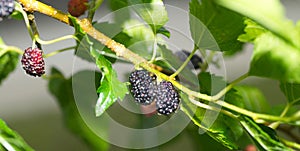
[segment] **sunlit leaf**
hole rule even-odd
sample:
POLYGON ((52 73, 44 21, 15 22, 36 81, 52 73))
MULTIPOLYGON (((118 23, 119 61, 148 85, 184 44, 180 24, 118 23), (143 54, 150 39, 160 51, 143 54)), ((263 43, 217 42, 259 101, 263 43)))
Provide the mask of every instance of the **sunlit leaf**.
POLYGON ((254 40, 262 34, 268 31, 250 19, 246 19, 244 23, 246 24, 245 30, 244 28, 245 33, 240 35, 238 38, 239 41, 246 42, 254 42, 254 40))
POLYGON ((234 52, 242 49, 242 43, 237 40, 238 36, 243 33, 244 26, 243 21, 243 17, 236 13, 224 8, 217 5, 211 0, 201 0, 203 1, 195 0, 190 1, 190 28, 192 36, 197 46, 211 49, 212 50, 229 51, 234 52), (215 45, 216 42, 219 46, 219 50, 215 45))
POLYGON ((99 69, 101 70, 102 76, 100 83, 100 86, 97 91, 99 93, 99 97, 97 101, 95 109, 96 113, 96 116, 99 116, 107 110, 112 104, 116 102, 118 98, 122 100, 128 92, 126 84, 118 80, 116 71, 112 68, 111 63, 106 59, 103 56, 99 55, 96 63, 99 69))
POLYGON ((293 22, 285 17, 284 9, 282 4, 281 4, 279 0, 250 0, 252 1, 244 0, 237 0, 233 1, 223 0, 215 0, 217 3, 227 8, 237 12, 250 18, 261 25, 265 28, 269 30, 276 35, 281 38, 282 38, 290 44, 288 45, 294 46, 298 48, 300 48, 300 36, 299 32, 293 22))
POLYGON ((254 44, 255 44, 254 48, 254 52, 251 60, 251 64, 249 73, 252 75, 266 77, 276 79, 281 81, 294 82, 300 82, 300 60, 298 59, 300 56, 300 51, 285 41, 278 37, 268 32, 261 35, 255 39, 254 44))
POLYGON ((151 28, 154 33, 158 33, 156 32, 168 21, 168 17, 167 12, 165 8, 162 0, 154 0, 150 1, 146 0, 128 0, 128 1, 131 6, 135 11, 151 28))

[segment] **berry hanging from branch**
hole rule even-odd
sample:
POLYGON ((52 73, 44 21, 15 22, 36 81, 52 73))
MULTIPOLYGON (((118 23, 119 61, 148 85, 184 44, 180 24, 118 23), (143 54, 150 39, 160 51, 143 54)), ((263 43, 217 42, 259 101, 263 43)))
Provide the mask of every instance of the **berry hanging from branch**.
POLYGON ((68 11, 72 16, 77 17, 78 17, 84 14, 88 7, 88 0, 70 0, 68 3, 68 11))
POLYGON ((30 47, 25 50, 21 60, 22 66, 26 73, 30 75, 35 77, 39 77, 43 75, 45 72, 45 64, 42 54, 43 56, 43 51, 38 48, 34 48, 30 47))
POLYGON ((143 105, 147 105, 151 104, 154 100, 155 99, 156 87, 156 77, 146 70, 136 70, 132 72, 129 77, 129 81, 131 84, 131 92, 136 102, 137 102, 143 105))

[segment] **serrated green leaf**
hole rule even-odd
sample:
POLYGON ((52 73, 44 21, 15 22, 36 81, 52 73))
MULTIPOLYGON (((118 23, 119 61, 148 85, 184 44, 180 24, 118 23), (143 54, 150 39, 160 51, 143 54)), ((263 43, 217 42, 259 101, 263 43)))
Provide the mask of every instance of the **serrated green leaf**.
POLYGON ((282 5, 279 0, 250 0, 252 1, 244 0, 229 1, 227 0, 215 0, 217 3, 227 8, 237 12, 246 16, 250 18, 264 27, 272 32, 276 35, 284 39, 284 41, 288 41, 291 45, 297 47, 295 48, 300 48, 300 37, 299 30, 294 26, 293 22, 285 18, 284 9, 282 5))
POLYGON ((280 84, 280 88, 281 90, 284 94, 291 105, 293 105, 300 104, 300 84, 296 83, 292 83, 282 82, 280 84))
POLYGON ((72 23, 73 27, 74 25, 75 32, 74 34, 78 40, 78 42, 76 39, 76 45, 77 43, 75 50, 75 55, 82 59, 83 59, 90 62, 94 62, 95 61, 92 56, 91 58, 90 51, 92 48, 93 44, 86 33, 84 32, 80 26, 77 21, 77 18, 72 16, 73 15, 68 15, 69 19, 72 23))
MULTIPOLYGON (((230 149, 238 149, 238 144, 237 140, 242 136, 243 130, 241 126, 237 120, 225 115, 221 113, 217 110, 206 110, 202 108, 197 107, 188 100, 190 99, 185 96, 182 96, 183 100, 182 106, 182 110, 190 117, 193 122, 203 130, 207 131, 208 135, 226 147, 230 149)), ((215 94, 226 87, 226 82, 222 77, 211 74, 207 72, 202 72, 198 75, 200 87, 200 92, 210 95, 215 94)), ((238 106, 244 106, 239 102, 242 102, 240 96, 236 94, 235 90, 231 90, 227 93, 223 99, 227 102, 229 102, 238 106)), ((208 104, 211 106, 216 108, 221 109, 220 107, 212 104, 208 104)))
POLYGON ((245 22, 244 22, 246 26, 244 30, 245 32, 245 34, 240 35, 238 38, 239 41, 246 42, 254 42, 254 40, 262 34, 268 31, 250 19, 246 19, 245 22))
POLYGON ((9 49, 4 43, 1 37, 0 38, 0 85, 4 79, 13 71, 14 71, 18 63, 19 59, 19 54, 16 52, 9 50, 7 49, 9 49))
POLYGON ((241 96, 241 101, 243 101, 245 109, 255 112, 262 113, 269 113, 270 107, 269 103, 268 103, 263 94, 258 88, 245 85, 241 86, 234 86, 234 90, 235 89, 237 94, 241 96))
MULTIPOLYGON (((94 75, 96 81, 100 80, 100 74, 96 72, 92 71, 81 71, 73 75, 71 78, 67 79, 64 76, 58 69, 52 67, 51 72, 51 78, 48 84, 48 88, 52 95, 55 97, 63 112, 64 120, 66 125, 69 129, 71 131, 82 139, 94 150, 108 150, 108 144, 104 141, 99 138, 86 124, 82 118, 78 110, 73 91, 73 84, 81 83, 80 84, 81 87, 85 87, 86 84, 91 84, 86 82, 87 79, 79 77, 80 75, 87 74, 94 75), (75 80, 72 79, 75 78, 75 80)), ((85 98, 89 98, 89 96, 85 96, 85 98)))
POLYGON ((153 50, 153 46, 155 41, 155 36, 151 29, 146 27, 145 25, 140 22, 136 20, 128 20, 123 24, 124 32, 125 33, 132 38, 128 42, 129 49, 141 56, 147 59, 151 59, 153 50))
POLYGON ((251 61, 250 72, 249 70, 250 75, 265 77, 276 79, 281 81, 294 82, 300 82, 300 60, 298 59, 300 56, 300 51, 294 47, 290 45, 278 37, 269 32, 268 32, 261 35, 255 39, 254 44, 255 44, 254 51, 251 61))
POLYGON ((167 12, 165 8, 162 0, 150 0, 152 1, 144 0, 128 0, 128 2, 135 11, 151 28, 154 33, 158 33, 157 32, 161 27, 165 25, 165 24, 168 20, 168 16, 167 12))
POLYGON ((5 122, 1 119, 0 120, 0 149, 6 150, 27 151, 33 151, 33 150, 23 139, 18 133, 8 127, 5 122))
POLYGON ((275 131, 272 129, 264 125, 255 123, 253 120, 248 117, 242 116, 240 117, 240 121, 244 128, 252 138, 256 144, 258 148, 268 151, 291 151, 293 150, 289 148, 280 142, 275 131))
POLYGON ((203 47, 212 50, 225 51, 229 51, 234 52, 242 49, 242 43, 237 40, 238 36, 243 33, 244 26, 243 21, 243 16, 231 11, 221 7, 217 5, 211 0, 201 0, 201 4, 199 0, 192 0, 189 5, 190 9, 190 28, 192 37, 197 45, 201 48, 203 47), (219 46, 219 48, 215 46, 215 41, 219 46))
POLYGON ((181 99, 182 97, 183 101, 181 105, 181 110, 187 114, 195 124, 215 140, 217 141, 224 146, 232 150, 235 149, 239 149, 237 141, 239 137, 243 134, 243 130, 237 120, 233 119, 230 118, 226 116, 213 111, 208 111, 202 108, 198 108, 193 104, 189 101, 189 100, 186 95, 181 94, 181 99), (213 116, 209 116, 206 112, 210 112, 210 115, 213 115, 213 116), (217 115, 217 117, 212 117, 217 115))
POLYGON ((99 55, 97 60, 96 63, 99 69, 101 70, 102 76, 100 83, 101 83, 99 88, 98 88, 97 92, 99 92, 99 97, 97 101, 95 109, 96 115, 97 116, 99 116, 107 110, 112 104, 116 102, 118 98, 122 100, 128 92, 126 84, 118 80, 116 71, 112 68, 111 63, 106 59, 103 56, 99 55))
POLYGON ((300 79, 300 69, 299 64, 300 50, 300 30, 289 20, 284 16, 284 12, 283 7, 278 0, 262 0, 264 1, 256 0, 252 1, 242 0, 238 0, 234 2, 230 1, 220 0, 216 0, 218 4, 233 10, 246 16, 252 19, 265 28, 270 31, 258 29, 260 30, 256 30, 261 27, 252 23, 249 23, 250 27, 253 25, 258 28, 253 29, 249 29, 248 33, 245 34, 243 38, 247 41, 247 40, 254 41, 254 51, 253 56, 251 62, 250 71, 249 71, 251 75, 259 76, 276 79, 282 81, 294 83, 293 82, 299 83, 300 79))

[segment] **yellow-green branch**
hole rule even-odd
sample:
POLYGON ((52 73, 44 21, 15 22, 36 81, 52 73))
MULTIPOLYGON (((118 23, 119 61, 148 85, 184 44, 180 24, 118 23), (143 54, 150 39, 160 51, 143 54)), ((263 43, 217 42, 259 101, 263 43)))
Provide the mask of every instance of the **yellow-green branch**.
MULTIPOLYGON (((269 115, 256 113, 251 112, 220 100, 215 100, 210 96, 193 91, 182 85, 176 81, 168 76, 162 73, 155 69, 153 64, 150 63, 142 57, 134 53, 128 49, 123 45, 113 40, 97 30, 93 27, 89 19, 77 19, 77 23, 79 24, 83 31, 109 48, 116 53, 117 57, 122 57, 136 65, 138 65, 151 72, 163 79, 169 81, 176 87, 183 92, 187 94, 191 97, 199 98, 204 100, 211 101, 216 101, 215 103, 233 111, 252 117, 255 119, 265 119, 274 121, 278 121, 289 122, 291 118, 286 118, 269 115)), ((26 11, 36 11, 42 13, 60 21, 64 23, 72 26, 72 25, 67 14, 60 11, 52 7, 42 3, 36 0, 18 0, 24 7, 26 11)), ((229 90, 225 90, 218 95, 213 98, 217 98, 227 92, 229 90)))

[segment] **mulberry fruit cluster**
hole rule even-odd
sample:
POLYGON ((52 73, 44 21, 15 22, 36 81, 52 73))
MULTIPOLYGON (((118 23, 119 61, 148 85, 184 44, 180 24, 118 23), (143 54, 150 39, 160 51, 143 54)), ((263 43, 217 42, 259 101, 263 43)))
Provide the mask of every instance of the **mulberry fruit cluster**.
POLYGON ((30 47, 25 50, 23 55, 21 61, 22 66, 26 73, 30 75, 35 77, 39 77, 45 73, 45 64, 44 60, 42 56, 42 50, 38 49, 40 48, 35 48, 33 49, 30 47))
POLYGON ((129 77, 129 81, 131 84, 131 92, 136 102, 137 102, 143 105, 148 105, 152 103, 154 101, 156 101, 156 109, 159 114, 168 115, 176 111, 179 106, 180 101, 180 97, 177 91, 173 85, 173 84, 167 81, 163 81, 158 84, 157 85, 156 78, 156 77, 149 72, 145 70, 136 70, 131 73, 129 77))
POLYGON ((0 3, 0 21, 12 14, 13 10, 14 12, 15 3, 14 5, 14 0, 1 0, 0 3))

